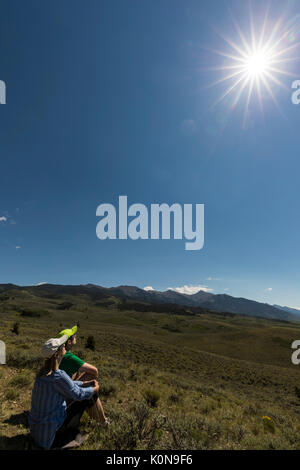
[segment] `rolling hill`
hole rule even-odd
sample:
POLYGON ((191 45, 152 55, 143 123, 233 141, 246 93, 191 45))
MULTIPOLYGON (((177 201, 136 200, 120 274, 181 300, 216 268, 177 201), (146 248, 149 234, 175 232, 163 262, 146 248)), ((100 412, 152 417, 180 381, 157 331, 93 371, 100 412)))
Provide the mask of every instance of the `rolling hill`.
POLYGON ((197 308, 219 312, 223 312, 284 321, 299 321, 299 315, 298 311, 287 307, 273 306, 266 303, 262 303, 243 298, 238 298, 225 294, 214 294, 200 291, 192 295, 183 294, 170 290, 164 292, 156 291, 146 291, 135 286, 122 286, 107 288, 93 284, 79 285, 67 285, 45 284, 34 286, 19 286, 11 284, 2 284, 0 287, 0 294, 13 290, 31 293, 38 296, 51 297, 55 298, 61 295, 85 295, 94 300, 101 300, 112 296, 117 298, 128 299, 137 302, 143 302, 151 304, 172 304, 180 306, 197 308))
POLYGON ((0 286, 0 339, 5 341, 7 350, 7 364, 0 367, 0 449, 28 449, 29 441, 26 414, 30 407, 31 392, 35 375, 42 363, 41 346, 46 339, 56 336, 59 330, 75 324, 79 325, 75 353, 85 361, 96 365, 100 375, 100 395, 106 412, 111 421, 110 429, 102 430, 85 415, 82 426, 90 435, 83 449, 133 450, 138 449, 299 449, 300 409, 299 370, 291 361, 291 343, 300 337, 300 323, 274 320, 233 313, 222 313, 201 307, 181 305, 173 300, 183 301, 180 294, 168 292, 163 301, 160 293, 154 294, 156 301, 149 304, 149 293, 135 287, 103 288, 96 286, 57 286, 45 285, 24 287, 10 285, 0 286), (89 349, 87 339, 93 334, 95 349, 89 349))

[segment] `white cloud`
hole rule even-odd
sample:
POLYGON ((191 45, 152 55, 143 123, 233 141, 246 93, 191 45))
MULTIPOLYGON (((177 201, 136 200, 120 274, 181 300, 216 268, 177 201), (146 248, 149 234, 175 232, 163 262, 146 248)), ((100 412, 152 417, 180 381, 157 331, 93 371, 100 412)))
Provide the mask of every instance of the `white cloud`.
POLYGON ((182 294, 192 295, 195 294, 200 291, 209 292, 214 290, 205 286, 200 285, 196 286, 190 285, 185 285, 182 287, 176 287, 174 288, 170 287, 169 290, 172 290, 182 294))
POLYGON ((223 279, 219 278, 208 277, 207 279, 206 277, 206 281, 220 281, 223 279))
POLYGON ((39 282, 41 283, 37 283, 36 286, 39 286, 47 284, 47 282, 39 282))
POLYGON ((151 286, 147 286, 143 288, 145 289, 143 290, 148 291, 154 291, 154 288, 151 286))
POLYGON ((271 287, 270 287, 265 290, 269 292, 270 292, 274 289, 271 287))
POLYGON ((16 246, 17 251, 19 249, 21 249, 21 246, 16 246))
POLYGON ((6 222, 7 220, 8 219, 4 216, 1 216, 0 218, 0 222, 6 222))

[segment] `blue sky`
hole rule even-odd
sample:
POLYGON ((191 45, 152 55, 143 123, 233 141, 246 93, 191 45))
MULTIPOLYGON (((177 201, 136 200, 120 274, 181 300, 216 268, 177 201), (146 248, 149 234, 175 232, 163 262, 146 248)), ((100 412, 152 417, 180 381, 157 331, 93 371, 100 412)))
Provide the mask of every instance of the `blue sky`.
MULTIPOLYGON (((300 307, 299 141, 300 107, 291 103, 291 76, 281 74, 280 78, 286 89, 272 82, 272 89, 280 109, 275 106, 268 92, 263 93, 263 115, 256 95, 251 99, 245 123, 246 90, 233 112, 230 105, 234 94, 212 107, 230 83, 222 82, 215 86, 207 86, 224 76, 224 71, 211 70, 224 64, 225 58, 211 50, 229 51, 229 46, 219 33, 241 43, 228 9, 230 7, 244 33, 248 38, 250 18, 247 2, 215 0, 211 1, 173 0, 156 1, 122 0, 110 1, 91 0, 87 3, 78 0, 50 1, 28 0, 24 2, 2 0, 0 8, 0 78, 7 84, 7 105, 0 105, 0 144, 1 166, 0 204, 0 281, 26 285, 42 282, 77 284, 90 282, 106 286, 124 284, 152 287, 159 290, 187 286, 201 286, 215 293, 225 293, 271 303, 300 307), (96 236, 96 207, 103 202, 117 205, 118 195, 128 195, 128 204, 179 203, 205 203, 205 245, 201 251, 184 251, 184 240, 99 240, 96 236)), ((272 0, 268 28, 284 14, 283 28, 289 21, 295 35, 286 41, 286 47, 295 44, 300 37, 299 1, 284 2, 272 0)), ((269 3, 255 0, 251 3, 256 26, 269 3)), ((300 78, 300 63, 288 63, 290 71, 300 78)))

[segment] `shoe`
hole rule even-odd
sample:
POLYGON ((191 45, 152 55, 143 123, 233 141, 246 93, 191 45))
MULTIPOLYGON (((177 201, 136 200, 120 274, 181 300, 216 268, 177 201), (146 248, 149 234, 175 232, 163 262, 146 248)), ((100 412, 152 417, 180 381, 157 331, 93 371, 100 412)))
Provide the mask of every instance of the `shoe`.
POLYGON ((84 443, 87 439, 88 438, 88 434, 84 433, 78 433, 73 440, 62 447, 62 449, 69 449, 78 447, 84 443))

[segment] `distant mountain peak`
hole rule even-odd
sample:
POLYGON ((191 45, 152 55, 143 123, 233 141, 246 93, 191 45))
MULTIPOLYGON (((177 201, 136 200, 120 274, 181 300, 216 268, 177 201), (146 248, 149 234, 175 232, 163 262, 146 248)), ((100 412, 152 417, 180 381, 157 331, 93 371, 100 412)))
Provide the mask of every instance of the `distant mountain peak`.
POLYGON ((129 299, 138 302, 153 304, 174 304, 187 307, 197 307, 212 311, 273 319, 288 321, 300 321, 300 311, 296 309, 277 305, 271 305, 244 298, 238 298, 225 294, 215 294, 201 290, 194 294, 183 294, 171 289, 162 292, 154 290, 145 290, 136 286, 123 285, 115 287, 106 288, 101 286, 90 283, 83 285, 70 285, 50 284, 51 283, 37 286, 19 286, 12 284, 0 284, 0 293, 11 290, 27 291, 37 295, 46 297, 49 295, 57 297, 64 295, 87 295, 96 300, 112 296, 129 299))

